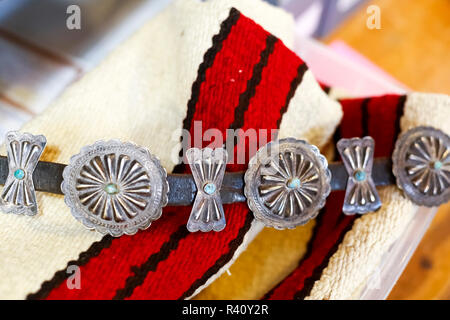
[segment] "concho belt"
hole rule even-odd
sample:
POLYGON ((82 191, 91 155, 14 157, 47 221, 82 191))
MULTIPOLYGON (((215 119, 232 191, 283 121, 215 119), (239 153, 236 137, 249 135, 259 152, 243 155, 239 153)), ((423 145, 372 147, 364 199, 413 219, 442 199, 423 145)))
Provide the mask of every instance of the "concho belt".
POLYGON ((302 140, 291 138, 272 141, 258 150, 251 159, 245 172, 226 172, 228 153, 224 148, 188 149, 186 155, 192 174, 167 174, 157 158, 147 149, 128 142, 121 142, 117 140, 100 141, 82 148, 79 154, 72 156, 68 165, 38 161, 47 143, 44 136, 9 132, 6 136, 7 157, 0 157, 0 184, 4 184, 0 197, 0 210, 6 213, 34 215, 39 211, 34 190, 64 195, 64 199, 73 216, 88 228, 111 236, 131 235, 150 226, 151 222, 161 217, 163 206, 193 206, 186 228, 192 232, 222 231, 227 225, 223 205, 238 202, 246 202, 256 218, 267 226, 279 229, 293 228, 302 225, 317 216, 330 192, 334 190, 345 190, 343 213, 350 215, 377 211, 382 205, 376 187, 396 184, 407 198, 416 204, 430 207, 442 204, 450 200, 450 137, 439 130, 429 127, 417 127, 402 134, 396 142, 392 158, 374 158, 375 143, 371 137, 342 139, 336 145, 342 161, 329 164, 318 148, 302 140))

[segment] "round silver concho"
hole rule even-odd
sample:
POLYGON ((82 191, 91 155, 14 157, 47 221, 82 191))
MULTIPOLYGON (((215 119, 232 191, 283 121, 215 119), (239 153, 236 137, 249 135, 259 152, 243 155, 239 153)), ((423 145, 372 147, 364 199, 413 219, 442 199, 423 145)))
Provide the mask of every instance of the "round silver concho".
POLYGON ((429 207, 438 206, 450 200, 450 137, 441 131, 430 127, 416 127, 402 134, 397 141, 392 158, 393 160, 393 173, 396 178, 398 186, 410 200, 416 204, 429 207))
POLYGON ((131 143, 123 143, 117 140, 106 141, 100 141, 82 148, 79 154, 71 157, 70 163, 63 172, 63 182, 61 188, 65 196, 65 203, 70 207, 72 215, 90 229, 94 229, 103 234, 109 234, 116 237, 126 234, 131 235, 150 226, 151 222, 159 218, 168 200, 167 196, 169 188, 166 178, 167 174, 157 158, 150 153, 147 149, 131 143))
POLYGON ((254 214, 255 218, 262 221, 265 225, 279 229, 292 228, 306 223, 317 216, 320 209, 324 206, 326 198, 329 194, 331 189, 330 184, 331 176, 326 158, 320 154, 318 148, 302 140, 289 138, 271 142, 259 150, 250 161, 248 169, 245 175, 245 187, 244 191, 247 198, 248 205, 254 214))

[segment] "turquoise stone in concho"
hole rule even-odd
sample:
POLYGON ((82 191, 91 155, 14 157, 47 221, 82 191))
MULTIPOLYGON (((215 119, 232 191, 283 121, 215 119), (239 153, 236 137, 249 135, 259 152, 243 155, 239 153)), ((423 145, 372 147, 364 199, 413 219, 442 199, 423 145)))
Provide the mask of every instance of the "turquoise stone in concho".
POLYGON ((366 177, 366 173, 365 172, 361 170, 357 170, 354 174, 355 179, 360 182, 365 181, 366 177))
POLYGON ((14 177, 19 180, 20 180, 24 179, 25 175, 25 173, 23 169, 17 169, 14 173, 14 177))
POLYGON ((216 187, 214 183, 207 183, 204 187, 203 189, 205 193, 209 194, 210 195, 214 194, 216 190, 216 187))
POLYGON ((114 195, 118 193, 119 191, 118 187, 117 185, 113 183, 110 183, 105 186, 105 191, 110 195, 114 195))
POLYGON ((301 183, 299 178, 291 178, 293 179, 289 179, 287 183, 287 187, 290 189, 296 189, 300 187, 301 183))
POLYGON ((442 162, 438 161, 437 161, 435 162, 434 163, 434 169, 437 170, 438 170, 442 169, 443 165, 442 162))

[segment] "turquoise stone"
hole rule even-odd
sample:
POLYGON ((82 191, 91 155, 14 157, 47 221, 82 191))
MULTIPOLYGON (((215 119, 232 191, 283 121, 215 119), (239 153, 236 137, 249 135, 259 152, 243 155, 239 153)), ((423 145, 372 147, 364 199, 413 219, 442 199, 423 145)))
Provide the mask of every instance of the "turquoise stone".
POLYGON ((119 189, 117 185, 113 183, 110 183, 106 185, 104 189, 109 195, 114 195, 118 193, 119 191, 119 189))
POLYGON ((288 180, 286 186, 287 184, 287 187, 291 189, 295 189, 300 187, 301 183, 299 178, 295 177, 296 178, 292 178, 288 180))
POLYGON ((14 177, 19 180, 20 180, 24 179, 25 175, 25 173, 23 169, 17 169, 14 173, 14 177))
POLYGON ((439 170, 443 167, 443 166, 442 162, 438 161, 434 162, 434 169, 439 170))
POLYGON ((204 185, 203 190, 206 193, 210 195, 214 193, 215 193, 216 189, 216 187, 214 183, 208 183, 204 185))
POLYGON ((365 172, 361 170, 357 170, 354 174, 355 179, 360 182, 365 180, 366 178, 366 174, 365 172))

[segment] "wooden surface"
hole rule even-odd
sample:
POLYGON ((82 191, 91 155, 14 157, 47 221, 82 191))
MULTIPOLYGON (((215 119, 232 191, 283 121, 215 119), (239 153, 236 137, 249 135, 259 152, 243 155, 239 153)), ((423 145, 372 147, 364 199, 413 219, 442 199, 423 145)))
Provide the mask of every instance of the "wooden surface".
MULTIPOLYGON (((366 3, 332 34, 324 40, 327 42, 338 39, 343 40, 349 45, 367 57, 376 64, 413 90, 418 91, 443 93, 450 94, 450 0, 377 0, 366 3), (367 15, 366 10, 370 4, 379 5, 381 14, 381 30, 369 30, 366 26, 367 15)), ((440 208, 433 222, 398 282, 390 294, 389 299, 450 299, 450 203, 440 208)))

